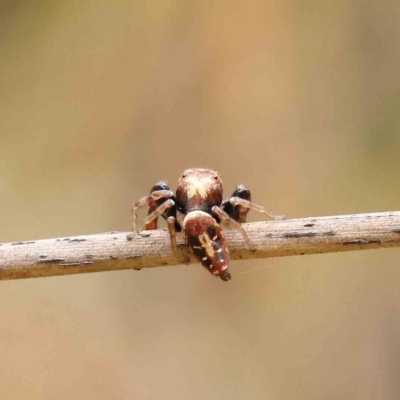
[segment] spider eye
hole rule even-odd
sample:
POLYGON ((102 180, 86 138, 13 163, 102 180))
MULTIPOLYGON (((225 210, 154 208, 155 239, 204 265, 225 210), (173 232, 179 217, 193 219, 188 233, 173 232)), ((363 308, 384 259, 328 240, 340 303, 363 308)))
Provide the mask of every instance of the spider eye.
POLYGON ((214 176, 213 178, 214 180, 218 180, 218 176, 214 176))
POLYGON ((184 174, 183 173, 182 178, 185 178, 186 176, 186 174, 184 174))

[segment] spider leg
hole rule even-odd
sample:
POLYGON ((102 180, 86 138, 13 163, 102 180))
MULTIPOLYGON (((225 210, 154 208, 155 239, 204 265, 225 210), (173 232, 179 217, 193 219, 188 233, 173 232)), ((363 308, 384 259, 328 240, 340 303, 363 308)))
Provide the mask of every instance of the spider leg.
POLYGON ((246 186, 242 185, 238 185, 229 199, 224 200, 221 207, 232 219, 241 223, 246 223, 247 215, 249 211, 249 208, 244 207, 240 205, 236 206, 230 202, 230 198, 237 197, 246 200, 251 201, 251 192, 246 186))
POLYGON ((230 217, 239 222, 242 223, 246 222, 247 214, 249 210, 253 210, 268 215, 271 219, 276 220, 281 220, 285 219, 285 215, 276 215, 270 211, 265 209, 264 207, 254 203, 251 200, 251 192, 247 187, 243 185, 239 185, 235 190, 230 198, 224 201, 222 205, 222 208, 230 217))
POLYGON ((216 214, 221 220, 227 223, 232 227, 241 233, 247 244, 250 248, 254 249, 248 236, 241 224, 237 221, 229 216, 226 212, 219 207, 217 206, 213 206, 212 208, 212 212, 216 214))
MULTIPOLYGON (((137 232, 136 222, 137 218, 137 210, 144 207, 149 206, 149 215, 151 215, 158 207, 164 203, 166 199, 174 198, 173 192, 169 188, 165 182, 159 182, 155 185, 154 185, 149 196, 142 197, 141 199, 132 205, 132 222, 133 232, 137 232)), ((157 229, 157 221, 155 218, 148 222, 147 230, 157 229)), ((175 208, 168 212, 175 212, 176 216, 176 210, 175 208)))
MULTIPOLYGON (((151 223, 159 217, 159 216, 164 214, 170 208, 175 206, 175 204, 174 200, 170 199, 169 199, 165 201, 145 218, 143 225, 140 229, 141 230, 149 225, 152 226, 151 223)), ((174 223, 175 225, 175 220, 174 223)))
POLYGON ((177 222, 175 217, 171 216, 170 215, 167 219, 168 229, 170 237, 171 243, 171 249, 175 256, 179 259, 184 263, 187 264, 190 262, 190 258, 181 254, 179 251, 177 246, 176 235, 177 229, 176 231, 177 222))
POLYGON ((247 200, 237 197, 230 197, 229 202, 235 207, 241 207, 253 210, 268 215, 271 219, 276 220, 283 220, 286 218, 285 215, 276 215, 270 211, 265 209, 263 206, 259 205, 247 200))

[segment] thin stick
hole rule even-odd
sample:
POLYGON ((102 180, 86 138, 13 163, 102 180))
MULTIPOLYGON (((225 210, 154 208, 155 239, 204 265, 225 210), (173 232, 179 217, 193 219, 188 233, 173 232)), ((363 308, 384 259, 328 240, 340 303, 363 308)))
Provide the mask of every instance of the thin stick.
MULTIPOLYGON (((0 244, 0 280, 40 277, 102 271, 145 268, 180 264, 189 255, 182 237, 178 238, 178 250, 183 254, 180 258, 171 251, 168 230, 142 231, 134 236, 128 232, 113 232, 83 236, 0 244)), ((241 234, 233 230, 224 230, 230 250, 232 259, 264 258, 370 249, 400 247, 400 212, 386 212, 384 213, 350 215, 249 223, 243 225, 256 251, 249 250, 241 234)), ((197 262, 192 256, 191 263, 197 262)))

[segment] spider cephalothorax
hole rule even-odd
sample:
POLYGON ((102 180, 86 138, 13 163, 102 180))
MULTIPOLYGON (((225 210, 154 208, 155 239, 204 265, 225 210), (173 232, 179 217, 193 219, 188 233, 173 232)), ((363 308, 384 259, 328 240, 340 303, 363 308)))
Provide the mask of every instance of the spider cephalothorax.
POLYGON ((177 252, 176 237, 176 232, 184 232, 186 244, 190 250, 206 269, 226 282, 232 278, 229 272, 229 251, 220 223, 225 221, 241 232, 248 244, 249 240, 241 224, 246 222, 247 213, 251 209, 264 213, 275 219, 282 219, 284 216, 276 216, 262 207, 251 202, 250 190, 245 185, 238 185, 230 198, 223 200, 223 186, 222 181, 217 172, 209 169, 192 168, 184 171, 179 180, 176 195, 170 190, 166 182, 160 181, 153 186, 149 196, 145 196, 133 205, 133 230, 136 231, 136 212, 138 208, 149 206, 149 211, 143 227, 148 230, 157 229, 157 220, 160 215, 167 220, 171 241, 172 251, 177 252), (177 220, 177 212, 185 215, 181 225, 177 220))
POLYGON ((178 186, 176 192, 177 209, 181 212, 185 214, 195 210, 200 210, 210 214, 212 213, 212 207, 216 205, 220 206, 222 202, 223 190, 223 184, 217 172, 207 169, 193 168, 185 170, 178 181, 178 186))

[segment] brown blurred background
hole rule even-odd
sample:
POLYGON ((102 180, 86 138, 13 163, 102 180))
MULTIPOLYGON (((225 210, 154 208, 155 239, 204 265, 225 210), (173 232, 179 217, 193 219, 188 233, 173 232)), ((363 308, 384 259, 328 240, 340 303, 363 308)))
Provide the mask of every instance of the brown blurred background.
MULTIPOLYGON (((200 1, 24 1, 0 2, 0 144, 1 242, 130 230, 130 204, 148 192, 155 181, 166 178, 174 189, 180 173, 187 167, 210 167, 221 172, 227 196, 239 182, 252 187, 254 200, 289 218, 399 210, 400 92, 400 2, 388 1, 200 1)), ((399 399, 400 282, 399 249, 231 263, 233 278, 228 284, 213 278, 198 265, 17 281, 0 282, 0 398, 5 399, 255 399, 399 399), (240 275, 245 270, 264 269, 240 275)))

